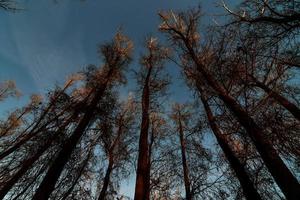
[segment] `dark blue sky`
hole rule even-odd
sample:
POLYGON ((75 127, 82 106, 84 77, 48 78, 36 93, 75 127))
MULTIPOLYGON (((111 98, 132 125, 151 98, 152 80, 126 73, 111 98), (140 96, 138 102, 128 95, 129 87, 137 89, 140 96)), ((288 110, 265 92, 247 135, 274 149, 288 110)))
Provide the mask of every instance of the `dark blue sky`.
MULTIPOLYGON (((174 10, 190 8, 202 4, 203 10, 208 16, 204 18, 205 23, 212 23, 214 14, 223 12, 215 6, 221 1, 219 0, 213 1, 183 0, 157 0, 153 1, 145 0, 111 0, 107 1, 101 0, 86 0, 84 3, 79 0, 58 0, 59 4, 55 4, 52 0, 19 0, 19 6, 25 10, 15 13, 10 13, 0 10, 0 67, 1 71, 0 76, 0 81, 11 79, 15 80, 18 87, 24 95, 23 101, 30 93, 43 92, 52 87, 57 82, 62 82, 66 76, 72 72, 78 71, 88 64, 99 64, 100 62, 96 53, 97 44, 110 39, 118 28, 121 26, 127 35, 135 41, 135 59, 140 53, 142 44, 146 36, 150 34, 160 37, 162 36, 157 32, 157 28, 159 21, 157 14, 158 10, 172 9, 174 10)), ((178 79, 178 70, 173 66, 168 66, 168 70, 172 71, 174 85, 170 88, 174 98, 184 102, 186 94, 181 88, 182 83, 178 79), (174 91, 182 91, 179 93, 174 93, 174 91)), ((129 90, 134 89, 134 81, 129 77, 129 90)), ((7 103, 0 105, 0 109, 7 107, 11 104, 7 103)), ((136 67, 137 63, 133 63, 132 67, 136 67)), ((21 104, 20 101, 16 104, 21 104)))

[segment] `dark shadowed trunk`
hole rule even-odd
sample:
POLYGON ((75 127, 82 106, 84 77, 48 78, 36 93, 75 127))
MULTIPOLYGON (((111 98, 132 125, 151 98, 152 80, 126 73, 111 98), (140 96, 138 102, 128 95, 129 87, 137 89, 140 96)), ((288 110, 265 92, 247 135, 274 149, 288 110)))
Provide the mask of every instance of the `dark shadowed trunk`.
POLYGON ((217 141, 221 148, 229 163, 229 164, 235 173, 238 179, 243 190, 243 192, 247 200, 260 200, 261 198, 254 186, 254 185, 249 176, 245 170, 244 166, 236 156, 234 152, 232 150, 229 145, 229 141, 227 135, 223 134, 222 133, 217 124, 214 117, 206 98, 206 97, 202 90, 200 95, 207 117, 210 126, 217 140, 217 141))
POLYGON ((110 156, 109 161, 108 168, 107 168, 105 176, 103 181, 103 185, 99 196, 98 200, 105 200, 105 199, 107 192, 108 187, 110 180, 110 176, 113 169, 113 160, 110 155, 109 158, 110 156))
POLYGON ((31 186, 32 188, 32 184, 34 184, 37 180, 40 175, 45 172, 47 168, 47 164, 44 165, 44 166, 40 168, 40 170, 36 173, 34 178, 29 181, 29 183, 27 183, 27 185, 19 194, 15 196, 12 200, 18 200, 22 198, 20 198, 31 186))
POLYGON ((48 149, 53 140, 53 137, 50 141, 45 144, 40 148, 38 150, 35 155, 26 160, 22 162, 22 166, 21 167, 17 172, 17 173, 13 175, 14 176, 7 181, 8 182, 2 183, 4 184, 0 191, 0 199, 3 199, 5 196, 24 174, 29 170, 36 160, 38 160, 41 155, 48 149))
POLYGON ((276 150, 271 143, 267 137, 266 139, 266 133, 261 129, 241 106, 236 102, 234 98, 230 96, 222 86, 218 83, 207 69, 202 64, 199 60, 189 42, 184 38, 184 42, 191 57, 196 65, 198 70, 209 86, 211 86, 217 94, 218 96, 231 111, 236 118, 239 122, 246 130, 257 149, 268 169, 274 178, 274 179, 283 192, 287 199, 299 199, 300 195, 300 186, 297 180, 283 161, 278 154, 276 150))
POLYGON ((186 200, 192 200, 192 197, 190 187, 189 170, 186 157, 186 143, 184 137, 183 126, 182 128, 181 114, 179 110, 178 117, 179 135, 181 148, 182 164, 184 177, 184 181, 186 196, 186 200))
POLYGON ((274 99, 281 105, 289 111, 296 119, 300 120, 300 110, 296 105, 291 102, 286 98, 275 91, 269 88, 269 87, 262 83, 256 80, 255 81, 256 86, 264 90, 268 95, 274 99))
MULTIPOLYGON (((79 140, 94 117, 94 112, 106 89, 107 82, 100 86, 99 86, 98 90, 89 105, 86 109, 82 118, 73 133, 63 146, 61 150, 52 164, 49 169, 47 173, 37 190, 34 196, 33 195, 33 200, 44 200, 48 199, 51 193, 54 189, 56 183, 59 177, 63 170, 65 165, 68 161, 79 140)), ((110 77, 111 73, 108 73, 108 77, 110 77)))
POLYGON ((149 200, 150 196, 150 183, 149 156, 148 132, 149 128, 149 92, 150 94, 149 88, 149 84, 151 73, 152 67, 149 67, 144 86, 143 90, 142 101, 142 119, 140 135, 139 144, 139 150, 136 179, 135 194, 134 199, 137 200, 149 200))
POLYGON ((120 121, 119 119, 119 124, 117 136, 110 147, 108 151, 109 156, 108 154, 109 161, 105 176, 103 181, 103 185, 99 196, 98 199, 99 200, 105 200, 105 199, 107 192, 108 187, 110 180, 110 176, 113 170, 114 164, 114 152, 115 148, 118 144, 120 141, 123 131, 123 117, 121 117, 120 121))
POLYGON ((72 119, 71 117, 67 122, 65 122, 63 126, 59 128, 59 130, 51 136, 49 137, 45 143, 41 145, 34 155, 22 162, 22 166, 21 167, 8 181, 3 184, 3 186, 0 191, 0 199, 3 199, 4 197, 9 191, 18 181, 33 165, 43 154, 47 149, 49 149, 54 140, 61 134, 63 134, 66 127, 72 119))
POLYGON ((73 190, 75 186, 78 182, 79 179, 83 173, 84 170, 87 165, 90 158, 90 153, 89 153, 86 158, 83 162, 80 168, 78 173, 77 173, 76 177, 71 186, 63 196, 61 199, 61 200, 65 200, 71 193, 73 190))

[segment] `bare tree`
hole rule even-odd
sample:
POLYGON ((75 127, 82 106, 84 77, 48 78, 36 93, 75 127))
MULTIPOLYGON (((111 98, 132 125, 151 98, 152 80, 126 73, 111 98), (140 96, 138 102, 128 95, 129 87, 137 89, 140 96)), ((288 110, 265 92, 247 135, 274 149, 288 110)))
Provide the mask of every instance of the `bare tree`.
POLYGON ((200 39, 199 33, 197 32, 199 15, 199 11, 190 11, 185 14, 180 12, 176 14, 172 12, 164 13, 160 14, 162 21, 160 28, 160 30, 168 34, 174 45, 181 50, 180 56, 183 60, 184 64, 190 64, 189 68, 195 68, 199 73, 199 78, 204 79, 208 86, 212 88, 216 94, 231 111, 239 122, 245 129, 252 140, 270 172, 287 198, 292 199, 296 199, 300 196, 299 191, 300 186, 297 180, 283 161, 278 154, 276 150, 270 142, 265 136, 265 131, 260 127, 257 124, 234 98, 226 92, 225 88, 213 77, 207 67, 211 53, 211 49, 201 49, 199 38, 200 39))
POLYGON ((134 135, 132 131, 135 119, 134 112, 136 108, 135 103, 132 97, 129 97, 128 101, 123 103, 120 107, 115 116, 111 119, 110 118, 105 123, 105 121, 100 124, 101 136, 101 145, 106 156, 108 161, 108 164, 103 181, 102 187, 100 193, 98 197, 99 200, 103 200, 107 199, 107 195, 108 187, 111 181, 111 177, 115 170, 122 168, 126 168, 126 166, 130 169, 127 164, 132 157, 131 154, 132 154, 130 145, 132 145, 132 138, 134 135))
POLYGON ((150 192, 150 165, 149 144, 148 140, 149 136, 149 113, 152 108, 153 110, 153 101, 155 101, 155 96, 160 93, 164 92, 168 83, 168 81, 165 76, 164 78, 162 73, 164 60, 168 57, 169 51, 166 49, 160 46, 154 38, 150 38, 147 42, 147 47, 148 53, 141 58, 142 69, 138 78, 138 83, 142 89, 142 118, 140 135, 139 144, 139 148, 137 168, 137 173, 135 191, 135 200, 149 200, 150 192))
POLYGON ((66 163, 70 157, 73 150, 88 126, 90 125, 94 117, 95 111, 97 107, 103 96, 108 88, 113 86, 117 83, 123 81, 123 70, 128 64, 130 60, 130 56, 132 47, 131 41, 126 37, 120 33, 117 33, 113 41, 105 45, 101 46, 101 52, 104 58, 105 65, 95 72, 88 83, 91 88, 91 100, 86 107, 83 115, 77 126, 70 137, 64 144, 61 151, 58 154, 54 161, 49 168, 46 175, 41 183, 34 196, 33 199, 47 199, 53 190, 56 183, 66 163))

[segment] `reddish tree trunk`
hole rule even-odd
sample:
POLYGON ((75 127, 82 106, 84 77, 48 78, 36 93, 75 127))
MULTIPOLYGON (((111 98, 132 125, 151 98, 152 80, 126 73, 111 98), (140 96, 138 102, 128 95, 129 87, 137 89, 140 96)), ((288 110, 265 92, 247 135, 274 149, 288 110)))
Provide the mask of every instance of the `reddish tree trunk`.
POLYGON ((139 150, 136 179, 135 194, 134 199, 137 200, 149 200, 150 196, 150 176, 149 163, 150 165, 149 156, 149 147, 148 140, 149 122, 149 84, 152 67, 149 67, 143 90, 142 101, 142 121, 140 134, 139 145, 139 150))
POLYGON ((228 137, 222 133, 217 124, 214 117, 206 98, 202 91, 200 95, 207 117, 208 121, 213 132, 216 138, 218 143, 223 151, 229 163, 229 164, 235 173, 238 179, 243 190, 243 192, 247 200, 260 200, 261 198, 254 186, 254 185, 249 176, 245 170, 244 166, 236 156, 235 154, 230 147, 228 137))

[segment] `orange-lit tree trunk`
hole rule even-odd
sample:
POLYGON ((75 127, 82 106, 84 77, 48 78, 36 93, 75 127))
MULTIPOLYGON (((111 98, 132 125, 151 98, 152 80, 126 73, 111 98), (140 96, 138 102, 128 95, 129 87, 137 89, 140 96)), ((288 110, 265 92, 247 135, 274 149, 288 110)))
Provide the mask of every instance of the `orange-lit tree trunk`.
POLYGON ((244 166, 236 156, 234 152, 232 150, 229 144, 228 136, 222 133, 217 124, 214 117, 210 107, 207 101, 207 97, 205 95, 203 90, 202 89, 200 96, 203 105, 206 113, 209 124, 217 140, 217 141, 221 148, 228 161, 231 168, 232 168, 236 175, 238 179, 243 190, 243 192, 247 200, 260 200, 261 198, 254 186, 254 185, 249 176, 245 170, 244 166))
POLYGON ((150 162, 149 153, 148 134, 149 130, 149 108, 150 104, 149 95, 150 91, 149 90, 149 85, 152 68, 151 64, 148 69, 147 75, 145 80, 143 89, 142 94, 142 120, 140 133, 139 146, 139 151, 137 167, 135 194, 134 199, 137 200, 149 200, 150 196, 150 173, 149 166, 150 162))

